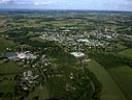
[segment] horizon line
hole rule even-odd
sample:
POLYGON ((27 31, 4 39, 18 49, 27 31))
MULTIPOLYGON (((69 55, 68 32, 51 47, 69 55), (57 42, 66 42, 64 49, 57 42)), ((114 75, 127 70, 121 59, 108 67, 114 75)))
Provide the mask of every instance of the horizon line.
MULTIPOLYGON (((93 11, 102 12, 127 12, 132 13, 132 11, 126 10, 107 10, 101 9, 103 10, 91 9, 38 9, 24 8, 0 8, 0 11, 3 11, 1 10, 6 11, 22 11, 26 10, 30 11, 89 11, 93 12, 91 11, 95 12, 93 11)), ((24 11, 26 12, 28 11, 24 11)))

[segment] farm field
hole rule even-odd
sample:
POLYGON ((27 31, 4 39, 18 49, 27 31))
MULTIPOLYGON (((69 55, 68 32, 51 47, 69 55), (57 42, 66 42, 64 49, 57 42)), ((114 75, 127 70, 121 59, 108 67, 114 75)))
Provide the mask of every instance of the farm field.
POLYGON ((128 99, 126 100, 131 100, 132 98, 132 94, 131 96, 132 90, 132 86, 131 88, 132 82, 132 69, 128 66, 120 66, 116 68, 112 68, 108 69, 109 72, 112 77, 112 78, 122 91, 126 97, 128 99))
POLYGON ((1 64, 0 65, 0 73, 6 74, 11 73, 16 73, 20 72, 22 68, 20 66, 14 62, 9 62, 1 64))
POLYGON ((101 100, 127 100, 123 93, 122 92, 120 88, 112 78, 110 74, 108 73, 106 69, 96 62, 97 61, 92 60, 88 65, 88 69, 94 73, 97 77, 100 82, 101 82, 103 86, 101 96, 101 100))
POLYGON ((126 50, 119 52, 119 54, 125 57, 132 59, 132 49, 126 49, 126 50))
POLYGON ((13 42, 13 41, 5 39, 6 38, 0 38, 0 55, 5 52, 6 48, 14 48, 16 45, 17 44, 13 42))

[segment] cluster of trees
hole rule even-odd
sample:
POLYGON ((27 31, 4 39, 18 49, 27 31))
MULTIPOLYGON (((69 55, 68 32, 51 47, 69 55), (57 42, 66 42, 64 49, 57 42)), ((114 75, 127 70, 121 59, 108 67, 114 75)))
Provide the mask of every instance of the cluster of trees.
MULTIPOLYGON (((57 94, 52 94, 56 99, 54 100, 99 100, 101 95, 102 87, 101 83, 99 82, 93 73, 89 72, 89 71, 87 68, 85 72, 81 71, 78 71, 74 72, 74 79, 73 79, 69 81, 66 79, 60 79, 62 80, 58 83, 57 84, 58 80, 59 79, 54 78, 56 79, 56 82, 53 82, 52 84, 53 86, 51 87, 57 89, 53 92, 55 92, 56 90, 57 94), (68 87, 68 91, 67 89, 68 87), (65 81, 66 80, 68 81, 65 81)), ((52 100, 52 98, 50 99, 52 100)))
POLYGON ((117 54, 111 53, 97 53, 93 54, 88 54, 92 57, 103 66, 106 68, 115 67, 117 67, 123 65, 127 65, 131 67, 132 67, 132 59, 124 57, 125 56, 121 56, 117 54))

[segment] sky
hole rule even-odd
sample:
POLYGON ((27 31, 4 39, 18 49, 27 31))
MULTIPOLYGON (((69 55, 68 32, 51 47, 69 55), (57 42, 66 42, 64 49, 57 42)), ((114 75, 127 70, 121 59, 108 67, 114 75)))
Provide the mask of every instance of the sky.
POLYGON ((4 8, 12 9, 16 8, 14 9, 65 9, 69 10, 67 9, 74 10, 108 10, 125 11, 132 11, 132 0, 0 0, 0 9, 6 9, 4 8))

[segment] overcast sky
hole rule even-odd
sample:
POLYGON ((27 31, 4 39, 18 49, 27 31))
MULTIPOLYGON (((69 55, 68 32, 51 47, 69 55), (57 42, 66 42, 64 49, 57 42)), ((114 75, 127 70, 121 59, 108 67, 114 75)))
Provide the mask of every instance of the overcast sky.
POLYGON ((132 11, 132 0, 0 0, 0 8, 17 8, 21 9, 19 8, 32 9, 72 9, 89 10, 113 10, 128 11, 132 11))

